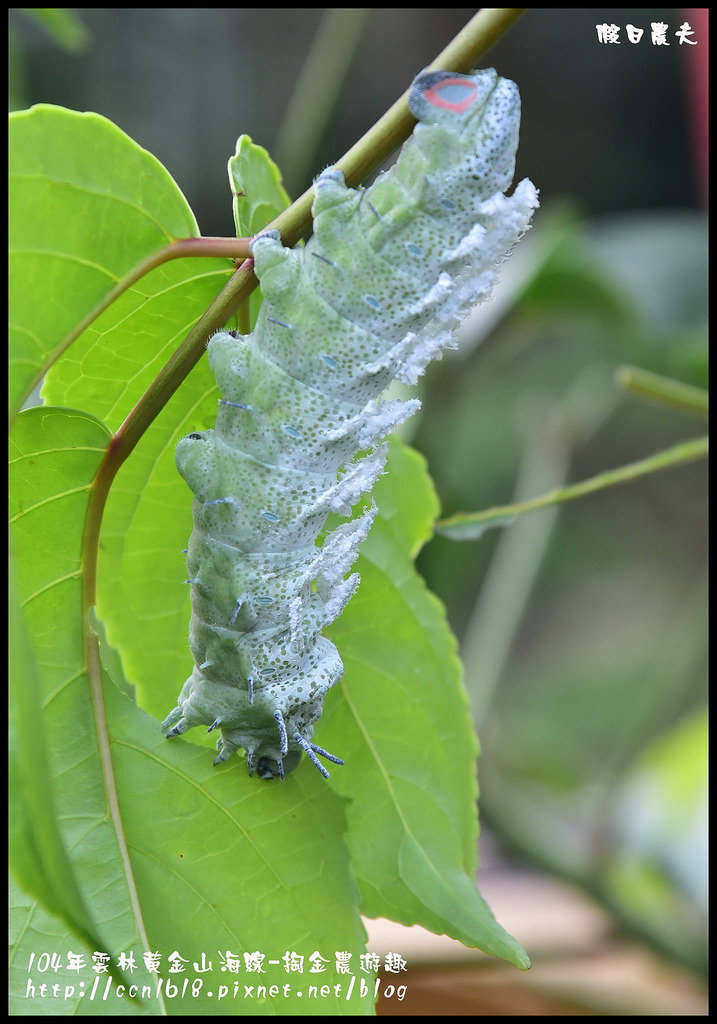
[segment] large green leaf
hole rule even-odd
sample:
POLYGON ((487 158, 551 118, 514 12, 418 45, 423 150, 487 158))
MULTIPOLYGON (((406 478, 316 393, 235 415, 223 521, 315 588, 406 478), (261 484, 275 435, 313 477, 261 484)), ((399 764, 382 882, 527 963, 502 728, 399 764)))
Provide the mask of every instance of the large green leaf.
MULTIPOLYGON (((337 975, 333 960, 336 950, 351 951, 356 965, 364 941, 342 833, 345 826, 342 803, 311 773, 303 773, 290 787, 255 787, 238 764, 218 773, 205 753, 182 741, 168 745, 155 721, 139 710, 110 681, 85 665, 81 607, 81 541, 91 476, 106 430, 83 414, 37 407, 19 415, 13 435, 12 507, 18 556, 19 587, 43 691, 43 728, 51 770, 56 823, 74 866, 82 896, 111 959, 132 954, 138 967, 131 980, 149 982, 141 957, 146 949, 159 952, 164 973, 174 949, 191 964, 203 964, 202 953, 214 964, 191 1003, 191 1013, 372 1013, 373 994, 346 1002, 346 975, 337 975), (217 1003, 218 986, 227 980, 216 950, 238 956, 257 951, 281 962, 260 980, 281 986, 286 980, 282 954, 293 951, 307 958, 317 950, 329 962, 320 982, 345 984, 343 1000, 334 993, 309 1008, 293 977, 289 996, 262 1002, 234 999, 217 1003)), ((74 984, 73 996, 44 1005, 43 1012, 93 1014, 96 1008, 80 994, 79 981, 92 982, 91 953, 76 936, 61 935, 40 910, 26 902, 13 958, 14 1011, 26 1013, 27 984, 47 980, 37 969, 28 971, 32 953, 58 952, 61 963, 51 974, 52 984, 74 984), (81 948, 87 968, 80 974, 67 968, 67 955, 81 948)), ((136 1012, 188 1013, 185 1000, 151 996, 136 1012)), ((31 747, 33 736, 19 738, 31 747)))
MULTIPOLYGON (((108 120, 96 114, 75 112, 47 104, 10 114, 10 408, 15 409, 52 360, 61 352, 70 333, 141 260, 179 238, 198 235, 197 223, 183 195, 164 167, 108 120)), ((198 272, 196 260, 183 260, 169 272, 169 282, 155 271, 149 278, 151 285, 138 287, 134 302, 147 302, 145 327, 135 343, 145 345, 145 359, 148 363, 161 348, 156 339, 169 346, 186 315, 186 306, 174 314, 174 304, 180 300, 174 286, 188 277, 226 271, 227 264, 215 259, 211 269, 203 265, 198 272)), ((121 365, 128 333, 112 338, 115 357, 121 365)), ((94 375, 92 367, 80 364, 79 379, 94 375)), ((216 295, 217 279, 210 285, 216 295)), ((100 417, 105 410, 92 409, 100 417)), ((127 317, 126 305, 119 312, 127 317)))
POLYGON ((475 762, 477 746, 455 642, 440 604, 426 588, 410 559, 429 535, 439 506, 421 456, 394 442, 386 476, 379 481, 374 492, 380 512, 359 559, 362 581, 357 594, 330 631, 344 659, 343 700, 331 704, 319 741, 346 754, 347 769, 335 774, 335 788, 349 797, 349 840, 354 871, 362 890, 362 911, 369 916, 385 916, 407 924, 420 923, 436 933, 445 933, 525 967, 529 961, 518 944, 498 924, 477 891, 474 880, 477 835, 475 762))
MULTIPOLYGON (((43 396, 48 402, 91 410, 116 429, 226 282, 233 267, 226 259, 204 258, 174 260, 153 270, 114 301, 51 368, 43 388, 43 396)), ((278 179, 278 172, 264 149, 242 136, 237 144, 237 155, 230 163, 241 158, 236 168, 235 187, 243 189, 243 202, 249 220, 243 225, 247 234, 255 234, 284 209, 289 200, 278 179), (268 198, 252 203, 250 198, 261 188, 269 190, 268 198)), ((191 384, 186 384, 180 400, 164 416, 165 445, 201 423, 212 424, 216 411, 215 383, 204 359, 192 372, 191 384), (200 408, 196 407, 212 392, 212 397, 200 408)), ((252 308, 258 307, 260 295, 257 289, 252 296, 252 308)), ((138 189, 137 202, 143 202, 138 189)))
MULTIPOLYGON (((50 409, 33 409, 19 416, 11 439, 10 476, 10 510, 17 561, 18 595, 32 649, 41 701, 41 718, 32 732, 18 715, 22 729, 13 739, 19 764, 29 764, 36 744, 43 744, 40 756, 48 761, 47 795, 40 822, 33 821, 36 862, 43 865, 57 856, 51 833, 53 825, 70 857, 82 904, 89 909, 92 931, 121 949, 129 949, 136 939, 136 928, 117 842, 108 823, 94 725, 84 669, 82 614, 81 543, 90 486, 109 439, 107 428, 87 415, 50 409)), ((71 878, 67 878, 65 892, 48 870, 52 900, 27 872, 26 851, 12 844, 13 868, 20 882, 56 914, 58 900, 66 903, 71 878)), ((66 924, 73 928, 74 941, 88 939, 79 913, 62 914, 66 924)), ((12 682, 21 686, 24 680, 13 678, 12 682)), ((22 936, 30 935, 29 923, 22 936)), ((51 865, 56 876, 59 865, 51 865)), ((29 772, 20 775, 24 783, 29 772)))
MULTIPOLYGON (((13 545, 11 545, 9 602, 10 776, 10 856, 13 869, 27 891, 34 894, 48 909, 88 943, 97 944, 96 927, 81 896, 77 880, 58 827, 53 799, 47 740, 43 722, 40 675, 18 592, 13 545)), ((71 472, 77 486, 67 493, 56 495, 52 503, 53 526, 60 530, 72 529, 78 506, 78 490, 82 502, 83 483, 88 485, 103 456, 110 435, 102 424, 86 416, 76 421, 76 446, 69 451, 49 453, 59 457, 52 462, 71 460, 71 472)), ((39 462, 48 454, 37 450, 36 438, 29 437, 29 447, 39 462)), ((35 500, 43 501, 43 496, 28 494, 30 508, 22 509, 21 515, 27 514, 35 500)), ((13 480, 17 464, 11 459, 10 472, 13 480)), ((44 558, 52 555, 45 546, 39 554, 44 558)), ((68 581, 58 581, 60 588, 68 581)))
MULTIPOLYGON (((42 397, 50 404, 86 409, 105 420, 113 430, 119 426, 161 370, 182 340, 226 282, 227 273, 224 261, 212 259, 183 260, 169 262, 158 268, 123 294, 75 341, 71 347, 50 369, 43 385, 42 397)), ((204 359, 195 370, 198 386, 210 391, 215 385, 204 359)))

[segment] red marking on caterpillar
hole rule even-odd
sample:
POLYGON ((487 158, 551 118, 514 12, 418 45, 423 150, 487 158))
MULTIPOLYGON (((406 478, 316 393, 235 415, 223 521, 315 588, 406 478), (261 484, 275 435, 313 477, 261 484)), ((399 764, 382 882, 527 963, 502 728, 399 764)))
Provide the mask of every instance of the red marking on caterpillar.
POLYGON ((427 89, 424 93, 425 99, 436 107, 461 113, 473 103, 478 91, 475 83, 462 77, 457 77, 444 80, 427 89), (458 103, 453 97, 457 94, 463 97, 458 103))

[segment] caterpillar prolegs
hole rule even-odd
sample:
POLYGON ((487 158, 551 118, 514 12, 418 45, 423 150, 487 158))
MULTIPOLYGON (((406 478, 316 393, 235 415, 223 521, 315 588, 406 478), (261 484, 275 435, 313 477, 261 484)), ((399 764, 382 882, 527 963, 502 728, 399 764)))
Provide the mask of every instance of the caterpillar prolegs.
POLYGON ((422 73, 411 87, 410 108, 419 121, 393 167, 366 189, 348 189, 339 168, 328 169, 316 180, 313 235, 304 249, 288 250, 270 230, 252 240, 252 250, 264 300, 254 332, 247 336, 221 331, 209 340, 208 358, 221 393, 215 429, 187 435, 177 446, 177 467, 195 495, 187 564, 192 601, 189 643, 195 666, 165 724, 171 737, 199 725, 220 731, 216 764, 243 748, 251 774, 280 779, 297 766, 304 751, 324 776, 329 776, 317 755, 341 765, 342 760, 310 743, 325 697, 344 672, 337 649, 320 631, 341 613, 359 583, 358 574, 347 575, 376 513, 374 505, 316 542, 330 512, 346 516, 384 470, 386 436, 418 408, 418 401, 381 401, 379 396, 395 378, 413 385, 430 360, 452 345, 463 316, 489 297, 497 278, 495 268, 528 227, 538 201, 535 186, 525 178, 508 197, 518 140, 521 101, 515 84, 486 69, 468 77, 442 71, 422 73))

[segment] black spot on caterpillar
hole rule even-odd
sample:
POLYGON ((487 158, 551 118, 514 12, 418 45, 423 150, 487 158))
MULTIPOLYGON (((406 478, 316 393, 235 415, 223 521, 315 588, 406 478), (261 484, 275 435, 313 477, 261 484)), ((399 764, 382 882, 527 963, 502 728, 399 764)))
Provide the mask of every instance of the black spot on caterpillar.
POLYGON ((313 208, 314 234, 304 249, 286 250, 274 231, 257 236, 251 246, 265 301, 252 335, 221 331, 208 342, 208 358, 221 393, 215 429, 189 435, 178 443, 176 465, 195 495, 187 564, 192 600, 190 646, 195 666, 164 726, 171 737, 199 725, 220 730, 217 764, 244 748, 250 774, 283 779, 306 754, 324 776, 329 774, 316 755, 340 765, 343 761, 310 742, 325 696, 344 671, 337 649, 320 631, 340 614, 360 582, 355 572, 346 578, 375 515, 375 506, 329 533, 320 547, 315 543, 330 511, 345 516, 384 470, 384 438, 419 406, 417 401, 380 401, 379 396, 395 378, 414 384, 429 361, 453 343, 462 318, 493 291, 497 265, 526 230, 538 202, 536 188, 525 178, 508 197, 519 134, 520 100, 516 85, 487 69, 468 77, 446 72, 425 72, 413 83, 409 106, 419 122, 394 166, 367 189, 347 189, 340 169, 332 168, 318 176, 313 208))

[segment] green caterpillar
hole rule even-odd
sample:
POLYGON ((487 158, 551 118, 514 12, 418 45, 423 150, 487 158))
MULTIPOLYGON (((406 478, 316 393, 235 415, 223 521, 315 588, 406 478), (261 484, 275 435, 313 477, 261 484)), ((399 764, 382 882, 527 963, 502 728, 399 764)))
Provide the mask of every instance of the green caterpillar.
POLYGON ((326 694, 344 670, 336 647, 320 632, 342 612, 359 582, 358 574, 347 575, 375 516, 375 506, 328 533, 320 547, 315 543, 330 511, 346 516, 383 471, 385 454, 381 441, 420 405, 417 401, 380 401, 379 396, 395 378, 413 385, 429 361, 453 343, 462 318, 490 295, 497 278, 495 268, 528 227, 538 201, 535 186, 525 178, 508 197, 519 134, 520 98, 515 84, 486 69, 468 77, 443 71, 422 73, 413 83, 409 103, 419 122, 394 166, 367 189, 347 189, 340 169, 330 168, 316 179, 313 236, 304 249, 288 250, 270 230, 252 240, 252 250, 264 300, 255 329, 248 337, 222 331, 211 338, 207 355, 221 393, 215 429, 182 438, 177 447, 177 467, 195 495, 187 564, 192 596, 190 644, 195 666, 164 726, 172 737, 198 725, 220 730, 217 764, 244 748, 250 774, 283 779, 306 753, 322 774, 329 777, 317 755, 341 765, 343 761, 310 742, 326 694))

